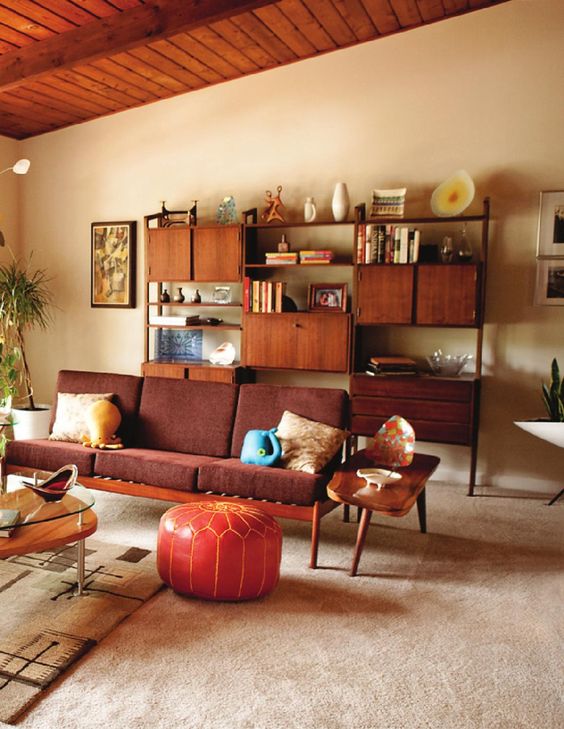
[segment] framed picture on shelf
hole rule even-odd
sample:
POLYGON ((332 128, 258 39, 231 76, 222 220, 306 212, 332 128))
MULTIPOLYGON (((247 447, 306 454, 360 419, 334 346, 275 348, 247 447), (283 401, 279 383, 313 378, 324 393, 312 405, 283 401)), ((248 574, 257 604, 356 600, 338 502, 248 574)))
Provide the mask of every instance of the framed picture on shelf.
POLYGON ((564 258, 557 260, 537 260, 537 272, 535 292, 535 305, 542 305, 564 306, 564 258))
POLYGON ((537 256, 564 256, 564 191, 544 191, 540 193, 540 199, 537 252, 537 256))
POLYGON ((127 221, 123 222, 103 222, 91 224, 91 307, 135 308, 135 292, 136 270, 135 262, 136 248, 136 221, 127 221))
POLYGON ((311 311, 346 311, 347 307, 347 283, 334 284, 310 284, 308 292, 308 309, 311 311))

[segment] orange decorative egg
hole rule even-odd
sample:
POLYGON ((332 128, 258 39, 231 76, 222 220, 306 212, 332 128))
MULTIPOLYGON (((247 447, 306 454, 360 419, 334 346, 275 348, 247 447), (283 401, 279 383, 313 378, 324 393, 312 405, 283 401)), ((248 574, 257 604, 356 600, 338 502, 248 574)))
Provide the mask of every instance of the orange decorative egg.
POLYGON ((394 415, 382 425, 374 437, 374 445, 372 449, 367 450, 368 455, 380 464, 396 468, 410 465, 413 459, 415 444, 415 432, 409 422, 400 416, 394 415))

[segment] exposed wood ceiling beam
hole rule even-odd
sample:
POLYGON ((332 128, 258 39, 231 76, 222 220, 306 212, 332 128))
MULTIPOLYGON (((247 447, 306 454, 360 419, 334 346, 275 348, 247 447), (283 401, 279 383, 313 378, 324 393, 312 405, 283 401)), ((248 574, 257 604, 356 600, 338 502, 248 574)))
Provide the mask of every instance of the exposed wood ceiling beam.
POLYGON ((158 40, 245 12, 273 3, 276 0, 154 0, 147 4, 90 22, 73 30, 33 43, 23 48, 0 55, 0 91, 5 91, 55 71, 68 69, 78 64, 84 64, 158 40))

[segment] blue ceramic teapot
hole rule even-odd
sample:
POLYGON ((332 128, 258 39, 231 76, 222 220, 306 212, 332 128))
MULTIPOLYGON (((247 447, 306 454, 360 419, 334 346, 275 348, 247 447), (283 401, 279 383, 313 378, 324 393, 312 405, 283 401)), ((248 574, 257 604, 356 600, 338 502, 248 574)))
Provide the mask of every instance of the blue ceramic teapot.
POLYGON ((248 464, 267 466, 273 466, 279 459, 282 453, 280 442, 275 434, 277 427, 270 430, 249 430, 245 436, 241 453, 241 462, 248 464))

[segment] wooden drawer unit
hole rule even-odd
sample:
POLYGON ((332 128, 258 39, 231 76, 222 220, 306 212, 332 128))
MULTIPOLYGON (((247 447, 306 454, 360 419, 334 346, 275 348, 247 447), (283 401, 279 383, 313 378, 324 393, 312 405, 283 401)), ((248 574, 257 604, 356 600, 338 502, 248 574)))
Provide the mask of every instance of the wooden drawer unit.
POLYGON ((356 374, 351 377, 350 389, 351 397, 351 429, 354 435, 372 436, 391 415, 399 415, 407 419, 415 429, 416 439, 421 440, 464 445, 472 445, 474 413, 479 381, 470 377, 465 378, 407 377, 372 377, 368 375, 356 374))
POLYGON ((333 372, 347 372, 350 329, 350 318, 348 314, 318 313, 299 313, 261 314, 247 314, 244 319, 243 358, 245 366, 260 368, 309 370, 333 372))
POLYGON ((240 366, 215 366, 204 362, 200 364, 159 362, 152 361, 142 363, 141 373, 143 376, 164 377, 176 379, 186 379, 204 381, 210 381, 228 383, 241 383, 250 381, 249 373, 246 369, 240 366))

